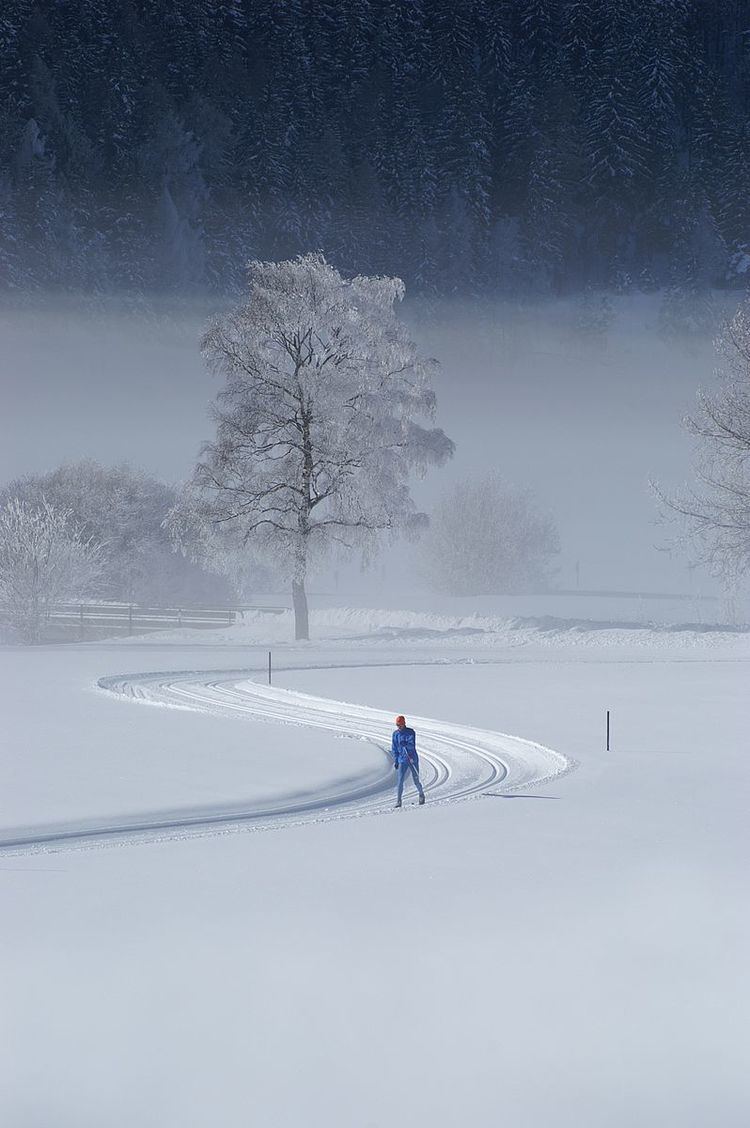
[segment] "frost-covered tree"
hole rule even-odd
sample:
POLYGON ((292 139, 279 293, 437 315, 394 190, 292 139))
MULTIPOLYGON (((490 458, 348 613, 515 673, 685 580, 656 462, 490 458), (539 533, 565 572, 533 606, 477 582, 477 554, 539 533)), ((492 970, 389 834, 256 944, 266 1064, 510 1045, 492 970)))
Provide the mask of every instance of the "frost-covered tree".
POLYGON ((716 344, 723 363, 715 390, 699 392, 697 411, 684 423, 696 440, 695 483, 676 496, 669 496, 657 488, 658 496, 678 522, 677 545, 686 548, 695 562, 705 564, 729 586, 750 570, 750 302, 745 302, 726 326, 716 344))
POLYGON ((727 249, 705 204, 685 196, 676 225, 681 230, 676 241, 671 281, 664 293, 659 313, 658 328, 661 335, 671 341, 682 341, 690 348, 695 340, 712 336, 717 329, 718 319, 714 290, 721 280, 727 261, 727 249))
POLYGON ((400 279, 377 277, 345 278, 318 253, 293 260, 277 263, 252 262, 249 267, 249 294, 241 307, 212 323, 201 343, 208 367, 226 381, 215 402, 216 438, 205 446, 183 500, 172 517, 176 532, 196 518, 235 528, 250 548, 273 560, 291 579, 297 639, 309 637, 305 582, 310 562, 335 547, 371 546, 378 533, 399 530, 418 519, 409 490, 409 474, 445 462, 454 447, 442 430, 422 426, 417 420, 433 418, 436 400, 430 386, 431 362, 422 358, 394 308, 405 292, 400 279))
POLYGON ((519 226, 528 254, 528 286, 541 290, 550 282, 566 291, 625 270, 637 279, 644 269, 669 282, 681 204, 680 178, 686 171, 698 181, 730 255, 746 243, 750 217, 750 54, 747 50, 747 5, 739 0, 466 0, 315 0, 190 0, 120 4, 107 0, 3 0, 0 23, 0 287, 113 287, 227 290, 240 282, 250 246, 254 257, 285 259, 312 246, 326 246, 340 263, 370 273, 398 273, 424 292, 455 292, 458 283, 445 263, 462 263, 462 287, 516 290, 516 279, 486 273, 492 258, 481 252, 497 221, 507 219, 519 226), (440 255, 424 252, 437 221, 446 247, 440 255), (455 192, 466 214, 454 229, 448 209, 455 192))
POLYGON ((30 474, 17 479, 0 489, 0 506, 16 497, 32 509, 39 509, 45 501, 58 511, 69 511, 73 522, 85 537, 103 544, 104 571, 100 590, 103 597, 149 605, 222 605, 233 600, 232 588, 223 577, 226 573, 211 560, 201 558, 200 564, 174 551, 170 536, 163 524, 177 497, 175 488, 126 464, 105 468, 91 459, 65 464, 46 474, 30 474))
POLYGON ((542 589, 549 585, 551 562, 559 550, 558 534, 552 518, 540 511, 530 490, 514 487, 494 473, 485 477, 463 480, 442 496, 431 515, 429 528, 421 542, 422 574, 430 586, 443 593, 458 596, 503 594, 542 589))
POLYGON ((230 523, 213 521, 207 504, 198 502, 197 497, 176 497, 165 522, 173 546, 182 557, 204 573, 225 580, 239 605, 250 603, 257 591, 274 591, 276 578, 272 569, 261 561, 243 541, 239 530, 230 523))
POLYGON ((572 215, 570 209, 565 206, 570 197, 573 146, 570 137, 561 142, 551 142, 546 138, 540 138, 529 172, 528 205, 528 221, 525 226, 524 237, 527 261, 533 270, 537 287, 553 286, 559 282, 561 267, 566 258, 573 233, 572 215))
POLYGON ((186 288, 204 279, 204 210, 208 193, 200 166, 201 147, 179 119, 172 114, 165 114, 160 121, 153 141, 146 147, 143 159, 148 179, 159 187, 158 228, 162 241, 161 271, 166 280, 186 288))
POLYGON ((104 565, 102 547, 84 535, 73 523, 71 510, 55 509, 44 499, 37 508, 14 497, 0 509, 0 599, 9 621, 27 642, 37 642, 56 602, 92 595, 103 573, 104 565))

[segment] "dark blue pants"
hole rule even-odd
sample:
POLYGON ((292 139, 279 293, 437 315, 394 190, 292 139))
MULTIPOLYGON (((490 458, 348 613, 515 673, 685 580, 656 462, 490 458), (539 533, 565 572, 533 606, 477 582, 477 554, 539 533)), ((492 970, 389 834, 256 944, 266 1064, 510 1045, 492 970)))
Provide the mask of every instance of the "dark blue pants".
POLYGON ((422 798, 424 794, 423 789, 421 784, 417 767, 410 760, 403 760, 397 768, 398 785, 397 790, 397 800, 400 804, 402 798, 405 780, 408 772, 410 771, 419 794, 422 798))

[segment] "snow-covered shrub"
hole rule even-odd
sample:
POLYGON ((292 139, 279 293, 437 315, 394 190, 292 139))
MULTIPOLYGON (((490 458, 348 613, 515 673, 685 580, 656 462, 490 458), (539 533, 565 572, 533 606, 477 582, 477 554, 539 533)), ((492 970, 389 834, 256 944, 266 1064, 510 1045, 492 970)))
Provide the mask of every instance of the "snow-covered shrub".
POLYGON ((530 490, 513 487, 495 473, 485 477, 463 480, 442 496, 431 515, 430 525, 420 544, 421 572, 429 586, 443 593, 457 596, 502 594, 544 589, 549 586, 551 561, 559 549, 558 534, 552 518, 539 511, 530 490))
POLYGON ((154 606, 211 605, 231 603, 237 597, 232 585, 209 561, 202 566, 174 551, 168 530, 163 525, 178 496, 175 488, 127 464, 105 468, 91 459, 65 464, 46 474, 25 476, 0 489, 0 506, 14 497, 37 509, 46 501, 56 510, 70 510, 73 524, 88 538, 103 544, 105 568, 101 584, 101 595, 106 598, 154 606))
POLYGON ((84 536, 72 523, 70 510, 55 510, 45 499, 35 508, 14 497, 0 511, 0 602, 10 623, 27 643, 38 641, 50 612, 58 601, 76 599, 93 594, 103 571, 103 547, 84 536))

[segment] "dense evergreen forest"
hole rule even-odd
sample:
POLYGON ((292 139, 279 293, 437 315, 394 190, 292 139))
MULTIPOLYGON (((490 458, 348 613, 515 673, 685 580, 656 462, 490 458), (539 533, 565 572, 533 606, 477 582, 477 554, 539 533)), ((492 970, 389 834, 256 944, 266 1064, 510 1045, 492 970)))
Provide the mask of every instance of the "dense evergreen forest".
POLYGON ((92 291, 228 291, 239 285, 247 258, 278 258, 320 248, 344 271, 397 273, 418 293, 560 293, 588 286, 646 287, 732 285, 742 281, 750 235, 750 12, 739 0, 69 0, 4 0, 0 14, 0 283, 6 291, 65 288, 92 291))

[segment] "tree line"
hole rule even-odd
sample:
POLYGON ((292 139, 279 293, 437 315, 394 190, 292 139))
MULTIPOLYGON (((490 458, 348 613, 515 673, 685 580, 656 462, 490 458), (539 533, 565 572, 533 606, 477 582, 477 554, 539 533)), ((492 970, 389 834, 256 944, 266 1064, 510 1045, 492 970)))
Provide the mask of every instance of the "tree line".
POLYGON ((80 0, 74 6, 46 0, 5 0, 0 27, 0 282, 7 289, 230 291, 240 287, 247 259, 278 260, 321 248, 342 271, 402 276, 414 293, 557 292, 583 286, 681 286, 695 290, 743 278, 750 241, 750 67, 745 4, 737 0, 427 0, 194 0, 157 4, 141 0, 80 0))

